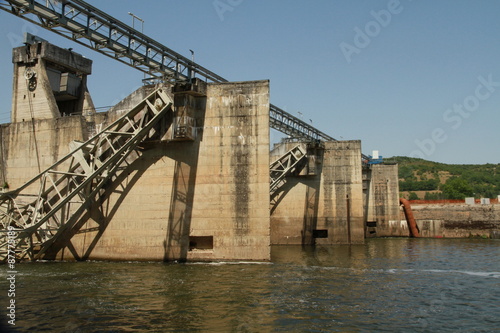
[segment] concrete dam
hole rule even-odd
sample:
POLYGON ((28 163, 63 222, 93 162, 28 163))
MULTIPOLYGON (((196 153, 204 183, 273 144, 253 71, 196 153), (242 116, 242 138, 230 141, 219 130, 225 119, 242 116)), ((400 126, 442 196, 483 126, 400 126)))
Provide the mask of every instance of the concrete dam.
MULTIPOLYGON (((101 260, 270 260, 271 245, 302 245, 363 244, 366 237, 409 236, 410 230, 399 203, 398 167, 363 154, 360 140, 339 141, 271 104, 269 81, 230 82, 81 0, 59 2, 6 0, 1 9, 40 25, 79 43, 148 74, 145 84, 105 112, 96 112, 86 79, 92 72, 92 59, 28 34, 24 45, 13 49, 13 86, 11 122, 0 126, 0 260, 101 260), (270 142, 271 127, 287 136, 278 143, 270 142)), ((425 237, 466 237, 468 220, 489 217, 495 220, 484 229, 484 224, 474 224, 478 234, 498 230, 497 207, 474 207, 478 214, 458 213, 449 221, 446 209, 417 207, 414 228, 420 229, 425 237)))
POLYGON ((91 259, 140 260, 270 260, 270 244, 345 244, 364 243, 366 218, 390 218, 389 214, 399 215, 397 165, 363 165, 360 141, 334 141, 287 139, 270 149, 270 109, 268 81, 210 83, 195 79, 188 83, 145 85, 104 113, 96 113, 85 80, 91 72, 92 61, 66 49, 41 41, 13 49, 14 62, 12 122, 1 126, 1 183, 5 185, 1 199, 4 230, 18 230, 17 254, 20 258, 80 260, 91 259))

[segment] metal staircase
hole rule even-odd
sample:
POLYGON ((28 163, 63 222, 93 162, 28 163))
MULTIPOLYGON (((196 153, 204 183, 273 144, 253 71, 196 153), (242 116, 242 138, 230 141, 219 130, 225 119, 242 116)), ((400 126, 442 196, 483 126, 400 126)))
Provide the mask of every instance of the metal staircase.
POLYGON ((292 174, 293 172, 300 171, 300 167, 304 165, 303 162, 305 162, 307 158, 306 153, 304 149, 301 145, 298 145, 293 148, 287 152, 277 160, 270 164, 270 192, 272 196, 275 191, 284 183, 286 176, 292 174))
POLYGON ((139 144, 146 139, 157 138, 160 134, 154 126, 168 113, 172 111, 172 101, 163 88, 158 88, 131 110, 86 142, 73 142, 70 146, 73 151, 17 190, 0 194, 0 261, 5 261, 7 257, 21 259, 28 257, 32 260, 43 259, 43 255, 57 241, 64 241, 63 234, 75 226, 84 212, 97 202, 106 185, 116 179, 126 167, 140 156, 139 144), (15 232, 15 237, 10 236, 15 232))

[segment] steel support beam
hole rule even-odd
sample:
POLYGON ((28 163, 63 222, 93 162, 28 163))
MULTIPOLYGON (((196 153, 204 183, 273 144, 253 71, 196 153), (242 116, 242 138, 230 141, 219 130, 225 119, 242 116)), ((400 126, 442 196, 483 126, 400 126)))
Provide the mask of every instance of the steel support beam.
POLYGON ((270 127, 292 137, 301 138, 310 141, 337 141, 336 139, 322 132, 310 125, 276 106, 271 104, 270 107, 270 127))

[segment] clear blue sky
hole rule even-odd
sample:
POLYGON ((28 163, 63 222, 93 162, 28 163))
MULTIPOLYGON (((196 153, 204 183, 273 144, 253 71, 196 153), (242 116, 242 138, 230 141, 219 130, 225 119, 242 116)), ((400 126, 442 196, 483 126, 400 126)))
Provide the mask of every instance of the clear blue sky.
MULTIPOLYGON (((383 156, 418 156, 443 163, 500 163, 500 1, 430 0, 335 0, 300 1, 296 0, 100 0, 89 0, 91 4, 131 25, 130 11, 145 20, 144 32, 174 50, 190 58, 189 48, 195 51, 195 61, 229 80, 235 81, 269 79, 271 83, 271 102, 308 122, 337 139, 361 139, 364 154, 378 149, 383 156)), ((93 73, 89 78, 89 88, 96 106, 113 105, 140 85, 143 74, 130 68, 5 12, 0 11, 1 46, 0 51, 0 123, 9 122, 12 79, 11 48, 18 45, 23 31, 34 33, 62 47, 70 47, 94 61, 93 73)))

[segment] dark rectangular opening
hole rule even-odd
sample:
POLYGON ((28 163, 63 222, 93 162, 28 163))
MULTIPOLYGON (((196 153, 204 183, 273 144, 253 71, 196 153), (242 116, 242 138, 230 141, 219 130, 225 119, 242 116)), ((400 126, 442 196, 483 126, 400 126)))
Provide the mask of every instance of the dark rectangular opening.
POLYGON ((313 230, 313 238, 328 238, 328 230, 324 229, 316 229, 318 230, 313 230))
POLYGON ((368 221, 366 225, 368 226, 366 227, 375 227, 377 226, 377 222, 375 221, 368 221))
POLYGON ((213 249, 213 236, 190 236, 189 239, 189 249, 190 251, 196 249, 200 250, 204 250, 213 249))

